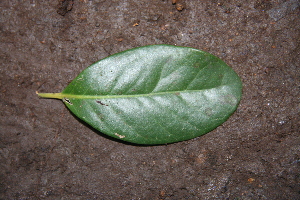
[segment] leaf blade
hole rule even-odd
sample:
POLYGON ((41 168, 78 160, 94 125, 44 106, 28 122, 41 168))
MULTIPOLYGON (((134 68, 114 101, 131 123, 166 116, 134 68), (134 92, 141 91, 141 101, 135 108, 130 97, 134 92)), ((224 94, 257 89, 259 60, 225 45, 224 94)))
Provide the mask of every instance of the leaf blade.
POLYGON ((191 139, 209 132, 224 122, 236 109, 241 98, 242 90, 242 84, 237 74, 220 59, 208 53, 196 49, 166 45, 152 45, 133 49, 110 56, 90 66, 81 73, 62 91, 61 96, 68 108, 78 117, 100 131, 112 137, 138 144, 160 144, 176 142, 191 139))

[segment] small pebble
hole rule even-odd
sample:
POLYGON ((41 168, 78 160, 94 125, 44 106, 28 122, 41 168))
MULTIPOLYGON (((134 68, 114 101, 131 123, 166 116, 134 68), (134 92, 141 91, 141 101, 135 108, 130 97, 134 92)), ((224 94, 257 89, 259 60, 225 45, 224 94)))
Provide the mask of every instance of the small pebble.
POLYGON ((182 11, 184 8, 184 6, 182 4, 178 3, 177 5, 176 3, 176 8, 178 11, 182 11))

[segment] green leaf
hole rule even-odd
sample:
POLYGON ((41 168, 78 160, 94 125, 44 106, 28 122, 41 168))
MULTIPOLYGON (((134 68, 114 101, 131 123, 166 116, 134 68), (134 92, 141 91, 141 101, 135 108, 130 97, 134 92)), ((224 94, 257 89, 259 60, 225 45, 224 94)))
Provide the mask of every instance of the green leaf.
POLYGON ((110 56, 93 64, 81 73, 60 93, 39 93, 39 97, 62 99, 67 107, 78 117, 96 129, 112 137, 133 143, 144 144, 160 144, 171 143, 191 139, 204 134, 214 129, 225 121, 236 110, 242 94, 242 84, 240 79, 234 71, 220 59, 208 53, 192 48, 167 45, 150 45, 129 50, 110 56))

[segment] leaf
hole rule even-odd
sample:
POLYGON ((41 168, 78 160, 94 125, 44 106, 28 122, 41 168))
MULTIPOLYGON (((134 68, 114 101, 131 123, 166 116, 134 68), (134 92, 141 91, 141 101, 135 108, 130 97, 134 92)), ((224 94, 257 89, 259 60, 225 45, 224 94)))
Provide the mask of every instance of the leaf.
POLYGON ((39 97, 62 99, 67 107, 78 117, 96 129, 112 137, 133 143, 144 144, 160 144, 171 143, 191 139, 204 134, 214 129, 228 119, 231 114, 236 110, 242 94, 242 84, 240 79, 234 71, 220 59, 208 53, 192 48, 167 45, 150 45, 129 50, 110 56, 93 64, 81 73, 60 93, 39 93, 39 97))

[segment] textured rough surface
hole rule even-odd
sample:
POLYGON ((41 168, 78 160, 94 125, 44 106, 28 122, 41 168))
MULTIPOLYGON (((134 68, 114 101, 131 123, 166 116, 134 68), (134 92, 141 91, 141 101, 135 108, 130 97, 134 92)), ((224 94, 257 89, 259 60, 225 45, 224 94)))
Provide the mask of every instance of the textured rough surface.
POLYGON ((177 1, 185 8, 180 12, 170 0, 103 0, 45 1, 30 0, 30 1, 5 0, 0 2, 0 60, 0 104, 0 199, 172 199, 300 199, 300 139, 299 135, 300 109, 299 97, 300 93, 300 50, 299 43, 300 33, 299 4, 295 1, 274 0, 240 1, 213 1, 185 0, 177 1), (61 92, 66 85, 84 69, 95 61, 117 52, 139 46, 162 43, 196 48, 212 53, 227 62, 242 78, 244 86, 244 95, 237 112, 225 123, 210 133, 192 140, 168 145, 156 146, 133 146, 108 139, 77 120, 60 101, 39 99, 34 92, 61 92))

